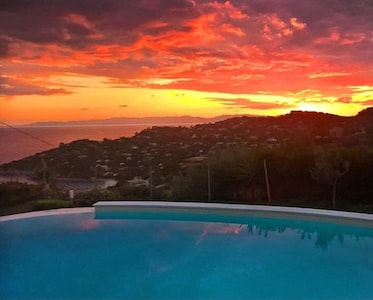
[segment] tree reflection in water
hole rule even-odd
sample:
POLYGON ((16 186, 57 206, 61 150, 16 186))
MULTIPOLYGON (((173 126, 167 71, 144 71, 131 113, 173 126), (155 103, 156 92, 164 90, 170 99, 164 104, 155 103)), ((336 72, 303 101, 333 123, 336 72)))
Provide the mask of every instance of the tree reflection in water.
MULTIPOLYGON (((314 245, 325 252, 334 240, 342 245, 347 237, 354 237, 357 241, 361 238, 373 238, 373 232, 372 227, 322 222, 305 220, 262 217, 231 215, 227 215, 212 213, 207 214, 203 213, 192 214, 188 213, 170 213, 150 212, 146 213, 140 212, 104 212, 96 214, 96 219, 109 219, 113 218, 120 219, 146 219, 184 221, 191 221, 212 224, 220 223, 228 226, 234 224, 239 225, 232 229, 240 231, 243 226, 247 225, 247 233, 250 235, 257 235, 265 238, 269 237, 271 232, 281 234, 287 231, 291 231, 300 237, 301 240, 315 240, 314 245)), ((223 229, 208 225, 200 238, 202 238, 209 232, 224 234, 231 233, 237 234, 237 232, 226 232, 233 228, 223 229)))
POLYGON ((270 236, 270 233, 283 233, 288 230, 293 230, 299 236, 301 240, 315 240, 314 245, 325 252, 334 240, 335 241, 342 245, 344 242, 346 237, 353 237, 358 240, 363 237, 373 238, 373 233, 370 227, 347 226, 349 225, 322 223, 305 221, 283 220, 278 219, 278 222, 274 222, 273 219, 263 219, 257 218, 248 223, 247 224, 247 231, 249 235, 257 235, 266 238, 270 236))

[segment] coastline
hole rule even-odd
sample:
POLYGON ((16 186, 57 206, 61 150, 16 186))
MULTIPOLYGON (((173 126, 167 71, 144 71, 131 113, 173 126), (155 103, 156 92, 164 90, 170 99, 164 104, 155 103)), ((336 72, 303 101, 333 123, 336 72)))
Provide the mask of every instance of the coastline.
POLYGON ((22 127, 22 130, 28 134, 39 138, 46 141, 51 145, 45 144, 36 139, 34 139, 27 135, 16 131, 14 129, 5 127, 0 127, 0 144, 4 146, 0 148, 0 166, 15 161, 20 160, 38 153, 50 150, 54 148, 58 148, 61 143, 69 143, 75 141, 84 139, 100 141, 107 139, 115 139, 134 136, 138 132, 150 127, 150 125, 141 125, 136 124, 132 125, 108 125, 77 126, 32 126, 22 127))

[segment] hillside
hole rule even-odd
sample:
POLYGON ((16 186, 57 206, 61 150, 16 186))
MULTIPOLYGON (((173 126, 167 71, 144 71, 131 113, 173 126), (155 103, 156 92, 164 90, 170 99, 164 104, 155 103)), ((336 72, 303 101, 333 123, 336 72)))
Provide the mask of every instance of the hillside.
POLYGON ((57 148, 17 161, 1 165, 1 171, 11 170, 34 171, 40 168, 41 155, 58 177, 91 178, 97 170, 100 177, 122 179, 127 180, 136 177, 147 177, 150 162, 159 168, 160 175, 164 178, 171 176, 175 170, 184 160, 194 157, 211 155, 220 149, 240 145, 253 149, 257 147, 275 147, 301 143, 306 145, 329 144, 336 144, 349 147, 362 144, 372 146, 373 142, 373 109, 368 109, 353 117, 344 117, 322 113, 294 111, 286 115, 275 117, 237 117, 213 123, 203 124, 187 128, 181 126, 177 127, 157 126, 144 130, 132 137, 101 141, 80 140, 67 144, 62 144, 57 148))
MULTIPOLYGON (((349 210, 362 211, 373 211, 373 190, 371 183, 373 176, 373 109, 368 109, 353 117, 343 117, 329 114, 295 111, 279 117, 237 117, 217 122, 186 127, 155 126, 144 130, 132 137, 100 141, 80 140, 65 144, 61 143, 57 148, 0 166, 0 173, 13 178, 27 174, 42 182, 46 182, 53 189, 60 178, 85 179, 97 188, 90 193, 82 193, 77 199, 76 205, 90 205, 100 199, 151 199, 207 201, 242 203, 267 203, 268 199, 263 167, 263 160, 267 162, 272 200, 274 204, 319 207, 334 207, 337 198, 338 207, 349 210), (97 179, 113 179, 117 181, 116 186, 104 190, 97 187, 97 179), (332 186, 338 182, 337 194, 332 196, 332 186)), ((60 199, 67 196, 58 189, 54 192, 60 199)))

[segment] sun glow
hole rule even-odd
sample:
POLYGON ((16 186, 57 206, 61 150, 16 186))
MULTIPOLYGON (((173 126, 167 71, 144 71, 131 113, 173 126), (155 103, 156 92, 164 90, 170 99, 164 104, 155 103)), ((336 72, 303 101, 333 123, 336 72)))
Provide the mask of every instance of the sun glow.
POLYGON ((298 106, 299 110, 304 111, 311 111, 320 112, 324 112, 326 108, 324 103, 324 105, 323 105, 319 103, 300 103, 302 104, 298 104, 298 106))
POLYGON ((359 111, 363 110, 362 109, 361 105, 354 103, 348 103, 350 104, 343 103, 333 102, 331 103, 302 103, 298 104, 298 109, 302 111, 310 111, 321 112, 339 115, 344 116, 349 116, 356 115, 359 111))

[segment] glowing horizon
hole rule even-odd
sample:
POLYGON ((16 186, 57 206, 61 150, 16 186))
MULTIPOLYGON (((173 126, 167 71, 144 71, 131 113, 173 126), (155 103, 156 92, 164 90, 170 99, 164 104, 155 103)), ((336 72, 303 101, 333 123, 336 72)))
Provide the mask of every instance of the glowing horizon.
POLYGON ((110 0, 104 2, 100 0, 52 1, 48 2, 13 0, 0 9, 0 120, 12 124, 20 124, 43 121, 65 121, 119 117, 174 116, 184 115, 208 117, 239 114, 276 116, 295 110, 310 110, 346 116, 356 115, 360 111, 373 105, 373 6, 370 2, 341 0, 337 8, 333 1, 257 0, 216 1, 206 0, 146 0, 132 1, 110 0))

